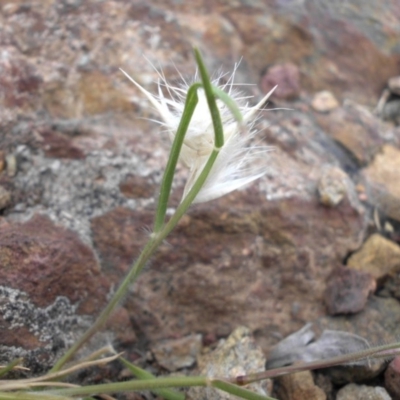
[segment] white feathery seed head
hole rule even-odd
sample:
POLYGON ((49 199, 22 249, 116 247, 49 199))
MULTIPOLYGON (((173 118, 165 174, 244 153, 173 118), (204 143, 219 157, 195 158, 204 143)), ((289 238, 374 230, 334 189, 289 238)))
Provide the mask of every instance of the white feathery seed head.
MULTIPOLYGON (((243 124, 238 124, 228 107, 218 98, 216 102, 220 113, 224 136, 224 144, 203 186, 193 202, 196 203, 205 202, 218 198, 252 182, 266 173, 266 166, 261 167, 254 161, 263 157, 272 148, 265 146, 252 146, 253 139, 257 132, 253 128, 259 112, 275 89, 274 87, 257 105, 250 107, 246 101, 249 97, 244 97, 234 89, 233 79, 237 66, 236 66, 227 83, 222 86, 218 84, 222 76, 212 81, 213 85, 225 90, 236 103, 243 115, 243 124)), ((197 92, 198 96, 198 102, 186 133, 180 156, 180 161, 189 168, 189 176, 186 183, 183 195, 183 199, 193 186, 203 169, 214 149, 214 131, 210 112, 204 90, 200 88, 197 92)), ((184 79, 181 87, 170 86, 162 75, 158 85, 158 95, 153 95, 140 85, 125 72, 121 70, 148 99, 158 112, 161 118, 160 124, 166 128, 172 142, 178 128, 185 105, 186 94, 190 86, 184 79), (168 97, 163 92, 163 86, 168 97)), ((197 73, 193 81, 197 82, 197 73)))

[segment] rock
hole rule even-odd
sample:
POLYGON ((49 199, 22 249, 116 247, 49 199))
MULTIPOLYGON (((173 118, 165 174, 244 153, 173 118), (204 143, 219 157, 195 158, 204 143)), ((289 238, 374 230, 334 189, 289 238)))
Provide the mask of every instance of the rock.
POLYGON ((388 343, 397 342, 398 326, 400 319, 400 307, 398 302, 392 298, 384 299, 375 297, 371 297, 363 311, 351 316, 322 317, 305 325, 304 327, 285 338, 272 348, 268 355, 266 369, 276 368, 301 362, 319 362, 318 366, 333 384, 341 385, 351 382, 364 382, 368 379, 376 377, 382 372, 386 365, 385 361, 381 358, 355 361, 347 358, 347 362, 336 366, 322 369, 324 362, 338 356, 347 357, 352 353, 357 353, 375 345, 379 345, 383 342, 388 343))
POLYGON ((396 182, 400 179, 400 150, 397 149, 389 145, 385 145, 380 153, 376 155, 373 161, 368 167, 364 169, 363 174, 366 180, 369 196, 371 200, 380 210, 393 219, 400 220, 400 189, 396 182))
POLYGON ((99 266, 91 249, 80 241, 75 233, 56 226, 46 217, 36 215, 30 220, 22 224, 10 224, 2 229, 0 233, 0 248, 2 263, 2 285, 26 292, 32 301, 39 306, 43 307, 54 302, 57 296, 64 296, 74 303, 79 302, 78 312, 87 314, 94 313, 105 303, 104 283, 101 276, 99 266), (97 286, 92 284, 88 285, 89 281, 96 282, 97 286))
POLYGON ((131 265, 135 255, 139 254, 141 249, 146 243, 148 237, 144 234, 143 229, 151 226, 153 219, 153 213, 143 211, 141 212, 135 212, 126 208, 119 207, 110 212, 93 219, 91 223, 94 245, 100 256, 103 270, 116 279, 123 276, 131 265))
POLYGON ((18 168, 16 156, 13 154, 8 154, 5 158, 6 166, 7 176, 11 178, 15 176, 17 172, 18 168))
MULTIPOLYGON (((316 122, 316 119, 306 110, 293 110, 289 113, 285 110, 276 110, 266 113, 268 121, 261 125, 260 128, 265 128, 265 141, 270 145, 277 146, 270 156, 270 166, 271 170, 276 170, 279 168, 274 166, 275 159, 281 164, 281 171, 290 170, 291 176, 284 177, 292 184, 291 190, 299 184, 292 182, 297 175, 303 175, 308 166, 313 168, 309 172, 309 178, 320 180, 324 174, 330 175, 330 170, 341 169, 350 175, 356 174, 359 168, 357 163, 347 150, 334 141, 330 136, 326 134, 316 122)), ((350 179, 347 179, 347 188, 354 186, 350 179)), ((351 189, 348 194, 355 190, 351 189)), ((337 175, 334 171, 333 174, 337 175)))
POLYGON ((10 205, 11 203, 11 193, 2 186, 0 186, 0 211, 4 209, 10 205))
POLYGON ((398 99, 394 99, 389 101, 384 105, 381 115, 382 118, 387 121, 391 121, 398 125, 400 124, 400 100, 398 99))
POLYGON ((392 397, 393 400, 397 400, 400 399, 400 356, 397 356, 392 360, 387 369, 384 376, 385 382, 385 387, 386 389, 392 397))
POLYGON ((50 128, 45 127, 38 130, 37 134, 40 138, 39 145, 44 151, 46 156, 48 157, 64 159, 81 159, 85 157, 85 156, 81 149, 73 144, 72 140, 65 135, 50 128))
POLYGON ((380 279, 400 269, 400 246, 378 234, 372 234, 359 250, 351 255, 346 264, 350 267, 370 274, 376 279, 380 279))
POLYGON ((6 168, 6 155, 4 151, 0 151, 0 175, 6 168))
MULTIPOLYGON (((364 215, 352 207, 347 199, 334 209, 318 206, 318 199, 295 197, 273 201, 266 201, 264 196, 253 188, 248 191, 235 193, 209 204, 199 205, 192 210, 168 239, 168 244, 162 245, 153 258, 152 267, 144 270, 135 286, 135 294, 126 304, 137 324, 141 326, 147 337, 154 341, 179 334, 186 335, 195 332, 225 336, 229 328, 239 321, 259 331, 259 338, 266 350, 276 340, 267 326, 281 325, 285 332, 298 327, 301 323, 324 313, 321 302, 325 286, 325 281, 333 266, 352 249, 359 247, 359 232, 364 229, 364 215), (268 324, 259 316, 268 313, 268 324), (303 229, 304 218, 308 221, 307 227, 303 229), (177 309, 182 311, 177 315, 177 309)), ((147 240, 143 227, 152 226, 153 211, 133 211, 126 208, 117 208, 92 220, 92 231, 95 247, 100 257, 103 270, 114 277, 126 270, 147 240)), ((294 173, 280 169, 278 173, 296 180, 294 173)), ((274 186, 278 181, 269 180, 274 186)))
POLYGON ((286 99, 293 99, 298 97, 300 93, 300 74, 297 66, 291 63, 287 63, 285 64, 277 65, 270 67, 262 78, 261 86, 264 93, 268 93, 273 87, 277 86, 271 98, 286 99))
MULTIPOLYGON (((204 375, 210 378, 217 377, 234 377, 253 372, 259 372, 264 369, 265 359, 262 351, 255 343, 248 328, 243 327, 237 327, 226 340, 221 340, 215 350, 199 356, 198 363, 199 375, 204 375)), ((212 388, 194 387, 188 391, 188 397, 193 400, 198 400, 207 399, 211 400, 224 399, 233 399, 236 397, 229 394, 212 388)), ((269 396, 272 388, 272 384, 271 380, 265 380, 260 382, 250 384, 246 386, 247 389, 264 396, 269 396)))
POLYGON ((385 389, 385 388, 377 386, 375 387, 363 385, 349 384, 338 391, 336 399, 339 400, 366 400, 364 399, 373 400, 391 400, 391 398, 385 389))
POLYGON ((285 375, 274 380, 274 390, 277 394, 280 400, 302 400, 306 399, 311 400, 326 400, 327 396, 322 389, 315 385, 311 371, 305 371, 297 373, 285 375))
MULTIPOLYGON (((3 223, 0 233, 0 251, 2 283, 0 290, 0 321, 2 336, 0 364, 4 364, 17 357, 23 356, 28 367, 37 372, 46 370, 54 361, 88 326, 93 318, 104 305, 109 288, 107 280, 101 275, 99 266, 91 249, 80 241, 76 234, 53 224, 47 217, 37 215, 25 223, 3 223)), ((121 331, 125 336, 130 326, 129 319, 113 327, 114 332, 121 331)))
POLYGON ((334 207, 338 205, 345 197, 346 195, 351 198, 354 198, 356 195, 354 190, 354 186, 350 183, 350 179, 344 171, 339 168, 335 167, 328 167, 323 169, 321 176, 318 183, 318 193, 322 204, 327 206, 334 207))
POLYGON ((333 110, 339 107, 339 103, 332 93, 328 91, 322 91, 315 94, 312 100, 311 105, 314 110, 318 112, 325 113, 333 110))
POLYGON ((327 134, 339 143, 352 154, 357 161, 359 165, 363 166, 369 163, 384 143, 385 139, 380 133, 386 129, 383 122, 371 113, 368 109, 353 102, 345 101, 343 107, 337 108, 328 114, 317 114, 316 118, 319 124, 327 134))
MULTIPOLYGON (((379 345, 382 343, 392 343, 397 341, 398 332, 398 328, 400 321, 400 307, 398 301, 392 298, 381 298, 372 296, 363 310, 357 314, 350 316, 323 317, 313 322, 313 330, 318 331, 325 329, 337 330, 362 336, 367 342, 369 346, 379 345)), ((377 376, 382 372, 386 365, 385 360, 377 358, 351 365, 346 365, 325 369, 324 372, 331 380, 334 384, 342 384, 352 382, 363 382, 377 376)), ((353 346, 350 342, 345 351, 346 354, 360 350, 359 346, 353 346)))
POLYGON ((388 80, 388 87, 391 92, 395 94, 400 95, 400 76, 396 76, 391 78, 388 80))
POLYGON ((138 197, 145 198, 154 197, 156 190, 155 186, 149 182, 149 177, 144 177, 136 175, 129 175, 120 185, 121 192, 128 198, 140 198, 138 197))
POLYGON ((0 91, 1 108, 5 110, 14 108, 23 110, 27 113, 37 109, 40 103, 37 101, 40 97, 40 93, 43 83, 43 77, 34 63, 27 57, 23 55, 13 46, 4 46, 4 44, 1 46, 2 50, 0 57, 0 67, 2 71, 0 82, 0 91))
POLYGON ((198 334, 196 335, 191 335, 176 339, 165 340, 155 344, 150 348, 155 357, 159 365, 171 372, 177 371, 177 370, 193 366, 202 347, 202 336, 198 334))
POLYGON ((252 3, 253 7, 248 7, 244 3, 226 11, 229 20, 233 21, 245 44, 245 59, 250 61, 260 75, 265 67, 279 62, 291 62, 296 64, 301 72, 301 80, 303 89, 310 92, 329 90, 339 99, 349 98, 363 104, 375 105, 378 97, 387 80, 398 73, 397 63, 398 57, 395 50, 386 41, 390 37, 396 41, 399 34, 394 22, 386 17, 387 13, 399 14, 395 4, 378 7, 369 2, 367 6, 361 0, 352 2, 352 8, 345 11, 342 3, 328 4, 316 2, 305 5, 305 3, 277 3, 273 6, 260 2, 252 3), (366 22, 374 14, 377 18, 377 24, 373 27, 366 22), (348 64, 350 54, 353 59, 357 59, 357 63, 348 64), (354 14, 360 18, 356 24, 354 14), (332 40, 332 32, 335 32, 335 40, 332 40), (375 71, 379 70, 379 78, 375 71))
POLYGON ((328 280, 327 287, 325 293, 325 302, 330 315, 356 313, 361 311, 365 307, 368 296, 376 291, 376 284, 375 280, 370 274, 343 266, 336 268, 328 280))
POLYGON ((336 391, 333 384, 327 376, 325 376, 322 370, 321 372, 315 372, 313 373, 314 379, 315 384, 320 388, 321 388, 326 395, 327 400, 335 400, 336 398, 336 391))
POLYGON ((333 358, 341 356, 342 358, 350 353, 358 351, 363 351, 369 347, 368 342, 360 336, 343 331, 328 329, 324 329, 320 335, 317 335, 317 329, 312 323, 308 323, 298 331, 293 333, 278 343, 269 353, 266 365, 266 369, 280 368, 286 365, 307 363, 311 362, 315 364, 313 369, 323 368, 325 361, 328 362, 333 358))

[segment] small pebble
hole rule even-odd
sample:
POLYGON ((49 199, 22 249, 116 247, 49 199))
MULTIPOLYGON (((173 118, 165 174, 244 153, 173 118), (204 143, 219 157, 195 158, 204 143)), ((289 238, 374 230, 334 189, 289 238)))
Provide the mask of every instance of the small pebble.
POLYGON ((352 268, 369 273, 376 279, 381 279, 399 270, 400 248, 396 243, 376 233, 372 235, 367 239, 359 250, 352 254, 347 261, 347 265, 352 268))
POLYGON ((326 400, 326 395, 322 389, 315 385, 311 371, 303 371, 298 373, 286 375, 276 379, 277 387, 276 391, 278 395, 280 400, 326 400))
POLYGON ((337 395, 336 400, 392 400, 385 388, 379 386, 375 387, 363 385, 358 385, 351 383, 340 389, 337 395))
POLYGON ((318 182, 318 186, 317 188, 319 196, 320 201, 323 205, 331 207, 335 207, 343 200, 347 193, 347 180, 349 179, 346 173, 337 167, 330 167, 332 168, 327 168, 322 171, 322 174, 318 182))
POLYGON ((196 335, 191 335, 181 338, 173 340, 166 340, 159 343, 152 347, 152 351, 158 363, 169 371, 173 372, 186 367, 191 367, 196 362, 196 358, 202 347, 202 336, 198 334, 196 335))
POLYGON ((400 95, 400 76, 396 76, 389 79, 388 84, 389 90, 393 93, 399 95, 400 95))
POLYGON ((328 91, 322 91, 315 94, 313 99, 311 103, 312 108, 316 111, 318 112, 325 113, 333 110, 339 107, 339 103, 332 93, 328 91))
POLYGON ((352 314, 357 313, 363 310, 370 294, 374 293, 376 289, 376 281, 370 274, 365 272, 343 266, 339 266, 333 273, 328 280, 327 287, 324 296, 329 315, 346 314, 352 314))
POLYGON ((299 68, 295 64, 289 63, 277 64, 268 69, 261 82, 261 86, 264 93, 268 93, 275 85, 277 87, 273 94, 273 98, 284 99, 288 100, 296 98, 300 95, 301 86, 300 85, 300 75, 299 68))
POLYGON ((5 157, 7 174, 9 177, 13 177, 16 175, 17 171, 17 160, 14 154, 10 154, 5 157))

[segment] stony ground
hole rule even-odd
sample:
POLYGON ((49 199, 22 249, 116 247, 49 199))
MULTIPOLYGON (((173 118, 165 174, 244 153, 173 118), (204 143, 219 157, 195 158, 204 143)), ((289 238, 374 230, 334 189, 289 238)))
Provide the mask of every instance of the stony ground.
MULTIPOLYGON (((131 359, 152 364, 156 371, 166 372, 192 367, 204 346, 213 346, 243 324, 251 332, 233 336, 242 349, 254 348, 250 333, 267 356, 277 342, 309 323, 317 338, 325 328, 360 335, 373 345, 399 338, 400 205, 400 84, 400 7, 397 0, 382 2, 355 0, 326 3, 321 0, 297 1, 123 1, 69 0, 0 2, 0 364, 21 355, 34 374, 47 369, 83 329, 89 325, 145 243, 154 213, 155 199, 168 152, 168 137, 152 119, 158 118, 141 93, 118 71, 121 67, 151 92, 155 90, 159 70, 174 84, 193 76, 195 69, 191 46, 199 46, 211 71, 229 71, 241 60, 235 76, 245 95, 254 96, 254 103, 275 84, 280 85, 268 106, 277 110, 263 112, 257 123, 262 143, 275 146, 265 163, 266 175, 251 187, 212 202, 194 206, 143 273, 132 292, 92 347, 111 341, 131 359)), ((280 399, 379 399, 400 398, 398 383, 399 363, 395 360, 388 369, 386 362, 288 377, 267 384, 265 389, 280 399)), ((186 174, 182 166, 178 172, 171 207, 178 205, 186 174)), ((92 381, 125 377, 111 369, 84 377, 92 381)), ((198 366, 206 368, 207 362, 198 358, 198 366)), ((232 359, 223 349, 221 358, 232 359)))

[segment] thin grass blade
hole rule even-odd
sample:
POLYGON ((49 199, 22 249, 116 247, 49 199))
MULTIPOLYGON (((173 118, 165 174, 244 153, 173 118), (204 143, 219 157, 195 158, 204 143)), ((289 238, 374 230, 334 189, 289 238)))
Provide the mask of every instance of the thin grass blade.
POLYGON ((254 392, 238 386, 221 380, 212 380, 211 383, 212 387, 222 390, 226 392, 245 399, 250 400, 276 400, 276 399, 258 394, 254 392))
MULTIPOLYGON (((120 361, 130 370, 133 375, 140 379, 154 379, 155 376, 148 372, 136 366, 128 361, 122 357, 120 357, 120 361)), ((185 395, 182 393, 167 389, 161 389, 157 390, 153 392, 167 400, 185 400, 185 395)))
POLYGON ((4 367, 0 369, 0 377, 4 376, 5 375, 10 371, 20 364, 22 361, 22 359, 21 358, 17 358, 9 363, 9 364, 4 367))

